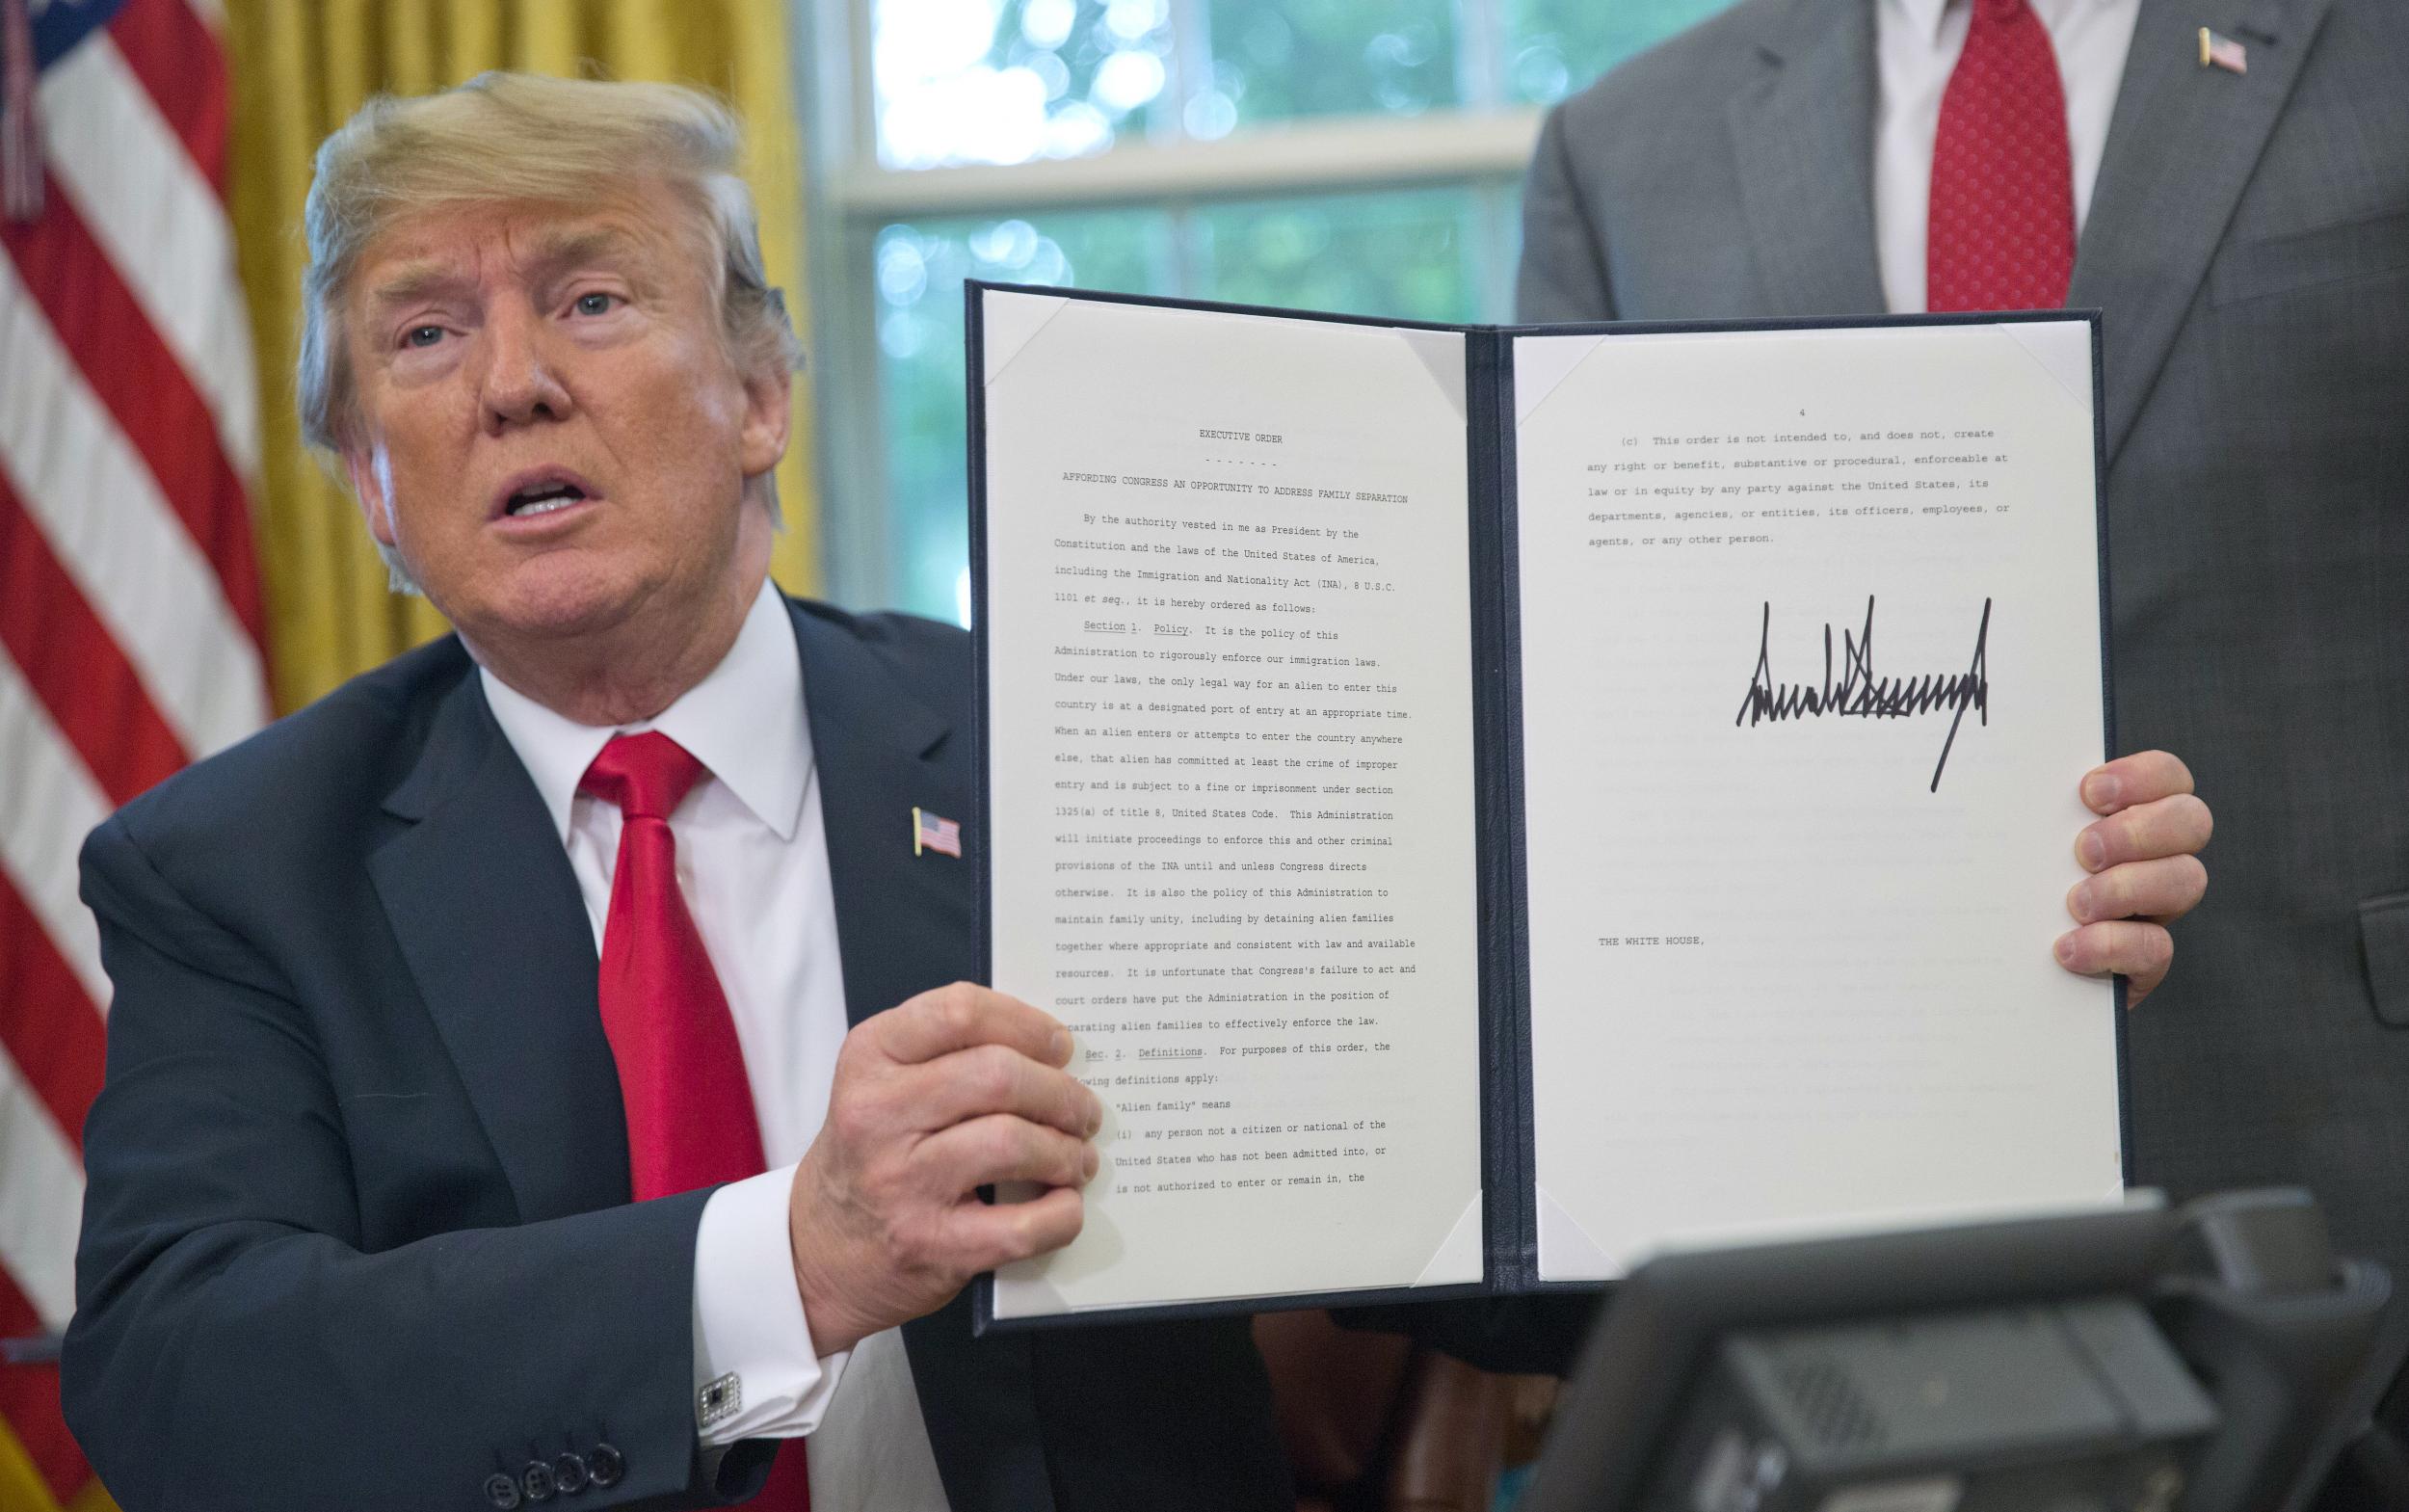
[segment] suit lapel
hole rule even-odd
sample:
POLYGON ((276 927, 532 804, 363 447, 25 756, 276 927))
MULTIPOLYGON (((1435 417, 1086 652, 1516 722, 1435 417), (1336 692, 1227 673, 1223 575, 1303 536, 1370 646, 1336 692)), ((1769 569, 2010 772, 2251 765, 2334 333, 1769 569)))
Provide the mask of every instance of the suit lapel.
MULTIPOLYGON (((950 757, 951 719, 918 701, 904 677, 852 629, 790 604, 798 640, 835 906, 849 1022, 856 1023, 926 989, 974 972, 973 874, 967 862, 933 852, 914 855, 913 809, 922 808, 958 819, 967 811, 966 778, 950 757)), ((980 838, 965 830, 965 850, 980 838)))
POLYGON ((2143 0, 2074 271, 2069 305, 2105 309, 2106 439, 2113 460, 2146 400, 2313 40, 2329 0, 2143 0), (2203 25, 2242 41, 2248 49, 2246 75, 2200 66, 2198 33, 2203 25))
POLYGON ((522 1220, 532 1222, 629 1201, 627 1154, 617 1074, 597 1011, 597 965, 591 929, 566 853, 532 782, 494 722, 473 670, 444 698, 416 768, 386 801, 387 810, 413 824, 372 855, 369 869, 404 957, 511 1184, 522 1220))
POLYGON ((1873 6, 1864 0, 1821 0, 1789 10, 1787 25, 1760 40, 1762 74, 1756 86, 1736 92, 1727 111, 1750 234, 1774 314, 1792 317, 1880 312, 1885 308, 1875 247, 1871 183, 1875 103, 1873 6))

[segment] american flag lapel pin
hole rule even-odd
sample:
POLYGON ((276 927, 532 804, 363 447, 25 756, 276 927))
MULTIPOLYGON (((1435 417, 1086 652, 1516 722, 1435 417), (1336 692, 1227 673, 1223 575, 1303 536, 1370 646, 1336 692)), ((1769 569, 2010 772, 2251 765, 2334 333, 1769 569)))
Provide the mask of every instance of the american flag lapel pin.
POLYGON ((934 851, 957 859, 962 857, 960 825, 916 807, 913 809, 913 852, 916 857, 926 851, 934 851))
POLYGON ((2227 38, 2205 26, 2198 29, 2199 66, 2203 67, 2220 67, 2237 75, 2245 75, 2247 66, 2246 48, 2240 41, 2227 38))

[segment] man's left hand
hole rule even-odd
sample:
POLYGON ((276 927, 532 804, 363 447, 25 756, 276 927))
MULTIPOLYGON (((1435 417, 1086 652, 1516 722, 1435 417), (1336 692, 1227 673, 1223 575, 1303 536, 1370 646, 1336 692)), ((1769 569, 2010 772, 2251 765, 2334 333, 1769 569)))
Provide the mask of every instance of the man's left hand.
POLYGON ((2136 1005, 2166 976, 2174 949, 2167 926, 2199 904, 2207 887, 2207 870, 2196 855, 2211 837, 2212 818, 2208 806, 2194 794, 2191 775, 2184 762, 2168 753, 2152 751, 2116 759, 2087 773, 2079 787, 2084 806, 2104 817, 2079 832, 2075 846, 2078 861, 2091 875, 2069 890, 2066 907, 2078 926, 2056 941, 2055 957, 2066 969, 2084 975, 2123 974, 2129 979, 2128 1006, 2136 1005))

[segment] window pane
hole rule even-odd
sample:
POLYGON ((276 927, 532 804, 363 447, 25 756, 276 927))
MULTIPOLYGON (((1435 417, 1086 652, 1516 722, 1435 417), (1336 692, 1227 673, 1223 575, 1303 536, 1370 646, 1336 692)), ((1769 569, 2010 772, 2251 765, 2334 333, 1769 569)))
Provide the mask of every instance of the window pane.
POLYGON ((1451 187, 1224 204, 1196 211, 1201 297, 1234 302, 1422 320, 1469 321, 1479 316, 1479 203, 1472 189, 1451 187))
POLYGON ((1190 135, 1209 140, 1242 124, 1336 114, 1409 114, 1459 102, 1457 7, 1453 0, 1205 0, 1213 56, 1210 74, 1185 107, 1183 123, 1190 135))
POLYGON ((1170 0, 873 0, 872 49, 880 160, 890 168, 918 168, 960 163, 1014 163, 1100 151, 1124 136, 1141 136, 1153 114, 1169 119, 1170 0))
POLYGON ((1157 293, 1171 285, 1173 265, 1170 218, 1158 210, 1139 209, 1007 220, 953 220, 885 226, 874 241, 881 397, 889 517, 889 602, 941 620, 966 619, 967 519, 962 280, 966 278, 1157 293))
POLYGON ((1507 25, 1507 93, 1514 99, 1547 105, 1578 91, 1616 64, 1726 7, 1730 0, 1503 0, 1507 25))

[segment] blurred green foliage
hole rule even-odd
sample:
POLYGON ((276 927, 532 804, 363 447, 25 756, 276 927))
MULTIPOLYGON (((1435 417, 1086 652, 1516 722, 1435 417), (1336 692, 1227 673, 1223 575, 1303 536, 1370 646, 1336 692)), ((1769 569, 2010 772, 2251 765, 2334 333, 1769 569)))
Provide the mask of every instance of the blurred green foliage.
POLYGON ((1504 98, 1547 105, 1573 93, 1626 59, 1723 9, 1731 0, 1502 0, 1506 31, 1504 98))
POLYGON ((1421 320, 1467 321, 1479 318, 1478 294, 1467 250, 1479 234, 1479 199, 1469 188, 1451 187, 1317 198, 1215 204, 1193 212, 1199 253, 1195 296, 1236 303, 1421 320))
POLYGON ((1351 114, 1409 115, 1465 101, 1459 79, 1458 12, 1453 0, 1396 0, 1376 6, 1358 0, 1207 0, 1212 90, 1235 107, 1225 119, 1211 100, 1200 107, 1233 124, 1254 124, 1308 117, 1351 114))

